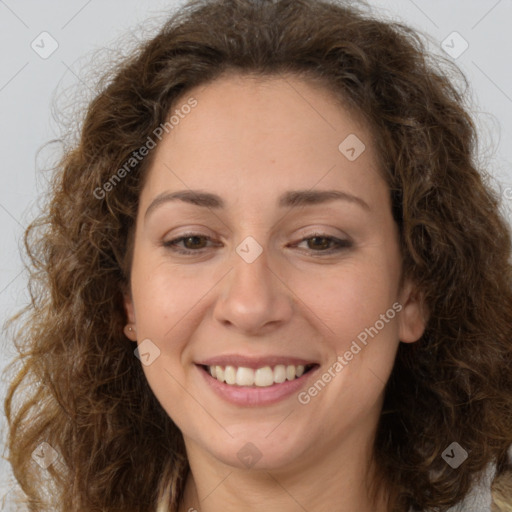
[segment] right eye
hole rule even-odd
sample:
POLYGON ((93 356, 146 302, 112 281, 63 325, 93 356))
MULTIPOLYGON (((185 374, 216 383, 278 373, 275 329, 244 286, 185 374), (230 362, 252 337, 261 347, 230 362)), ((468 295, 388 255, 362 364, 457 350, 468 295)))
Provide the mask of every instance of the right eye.
POLYGON ((211 241, 213 240, 208 236, 196 233, 187 233, 187 234, 171 240, 163 242, 162 245, 167 248, 178 253, 183 254, 191 254, 200 252, 206 248, 203 246, 198 247, 198 241, 202 240, 211 241), (181 243, 185 244, 185 248, 181 248, 177 245, 181 243), (186 248, 188 244, 190 248, 186 248))

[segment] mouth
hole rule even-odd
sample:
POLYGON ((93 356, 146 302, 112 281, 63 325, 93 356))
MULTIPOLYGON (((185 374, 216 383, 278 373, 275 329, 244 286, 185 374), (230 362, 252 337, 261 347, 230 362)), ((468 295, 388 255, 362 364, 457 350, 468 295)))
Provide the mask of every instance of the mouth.
POLYGON ((307 374, 320 365, 314 363, 304 365, 280 364, 269 366, 269 365, 256 368, 229 365, 225 366, 215 365, 198 365, 201 369, 214 379, 229 386, 240 387, 266 388, 285 383, 287 381, 294 381, 307 374))

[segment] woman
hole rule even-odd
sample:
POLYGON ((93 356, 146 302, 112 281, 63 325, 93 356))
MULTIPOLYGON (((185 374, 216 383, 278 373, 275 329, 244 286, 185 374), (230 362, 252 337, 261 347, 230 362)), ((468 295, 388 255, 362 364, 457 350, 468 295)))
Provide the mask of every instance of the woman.
POLYGON ((313 0, 262 2, 244 0, 190 2, 117 70, 89 107, 78 145, 64 155, 55 178, 48 213, 27 230, 27 246, 33 259, 33 300, 17 338, 22 365, 4 404, 10 424, 10 462, 32 510, 92 511, 295 510, 379 511, 444 510, 461 502, 490 466, 495 466, 494 506, 506 510, 512 499, 507 451, 512 443, 512 288, 509 228, 499 212, 499 200, 485 183, 473 160, 476 132, 461 95, 442 72, 431 64, 417 35, 405 27, 368 18, 353 6, 313 0), (22 393, 22 382, 40 381, 38 388, 22 393))

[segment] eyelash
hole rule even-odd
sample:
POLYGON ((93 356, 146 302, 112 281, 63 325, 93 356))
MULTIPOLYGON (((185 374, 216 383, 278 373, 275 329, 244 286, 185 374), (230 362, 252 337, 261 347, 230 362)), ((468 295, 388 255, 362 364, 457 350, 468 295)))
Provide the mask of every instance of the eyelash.
MULTIPOLYGON (((334 243, 338 246, 333 249, 316 251, 314 250, 310 250, 314 256, 320 256, 333 254, 351 248, 354 244, 349 240, 344 240, 321 233, 314 233, 308 237, 301 239, 299 243, 316 238, 322 238, 334 243)), ((198 250, 182 249, 178 248, 176 244, 180 243, 189 238, 202 238, 208 241, 213 241, 210 237, 196 233, 187 233, 182 236, 162 243, 164 247, 180 254, 186 255, 199 254, 207 248, 196 249, 198 250)))

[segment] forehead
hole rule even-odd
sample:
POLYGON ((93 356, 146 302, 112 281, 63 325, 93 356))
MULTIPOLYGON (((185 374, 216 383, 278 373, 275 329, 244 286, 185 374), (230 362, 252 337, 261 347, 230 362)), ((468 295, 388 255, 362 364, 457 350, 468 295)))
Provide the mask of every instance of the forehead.
POLYGON ((360 118, 344 107, 331 91, 317 83, 290 75, 259 78, 231 74, 190 90, 174 103, 171 114, 192 98, 197 101, 197 105, 180 116, 180 120, 159 143, 146 183, 146 194, 156 194, 165 189, 201 188, 218 191, 221 195, 232 192, 242 196, 250 193, 252 197, 260 193, 262 200, 272 188, 276 194, 288 189, 320 187, 368 188, 380 180, 375 149, 369 129, 360 118))

